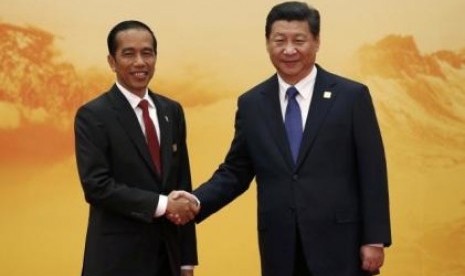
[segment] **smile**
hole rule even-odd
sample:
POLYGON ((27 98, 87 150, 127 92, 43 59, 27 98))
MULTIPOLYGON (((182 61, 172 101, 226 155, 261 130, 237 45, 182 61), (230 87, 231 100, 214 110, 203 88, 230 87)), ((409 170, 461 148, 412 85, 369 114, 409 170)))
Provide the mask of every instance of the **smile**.
POLYGON ((144 78, 149 74, 146 72, 135 72, 131 74, 133 75, 137 78, 144 78))

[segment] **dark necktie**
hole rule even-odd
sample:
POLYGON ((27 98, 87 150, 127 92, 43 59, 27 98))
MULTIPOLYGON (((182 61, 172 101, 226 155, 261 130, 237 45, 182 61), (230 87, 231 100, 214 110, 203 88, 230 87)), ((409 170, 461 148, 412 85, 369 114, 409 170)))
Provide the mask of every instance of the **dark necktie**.
POLYGON ((154 125, 154 124, 149 115, 148 106, 148 101, 144 99, 138 105, 142 110, 143 119, 145 127, 145 133, 148 146, 154 165, 156 170, 159 175, 161 174, 160 149, 156 131, 154 125))
POLYGON ((296 163, 298 155, 303 133, 302 126, 302 117, 300 108, 297 101, 296 102, 296 97, 299 93, 295 87, 291 86, 286 92, 288 102, 285 115, 285 125, 294 163, 296 163))

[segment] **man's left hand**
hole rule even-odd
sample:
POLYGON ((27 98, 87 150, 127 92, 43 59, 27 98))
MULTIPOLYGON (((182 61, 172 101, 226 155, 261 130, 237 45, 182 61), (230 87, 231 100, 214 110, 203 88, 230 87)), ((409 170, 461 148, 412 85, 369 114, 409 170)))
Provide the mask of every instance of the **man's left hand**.
POLYGON ((194 276, 194 270, 192 269, 182 269, 181 272, 181 276, 194 276))
POLYGON ((372 273, 375 275, 379 273, 379 269, 380 269, 384 262, 384 248, 371 245, 363 245, 360 250, 362 265, 362 269, 372 273))

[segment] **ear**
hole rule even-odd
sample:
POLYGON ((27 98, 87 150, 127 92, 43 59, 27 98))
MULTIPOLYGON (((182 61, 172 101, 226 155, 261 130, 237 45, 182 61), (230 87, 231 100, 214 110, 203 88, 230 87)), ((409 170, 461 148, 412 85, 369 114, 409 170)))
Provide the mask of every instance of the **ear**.
POLYGON ((265 43, 266 41, 266 49, 268 53, 269 55, 270 53, 270 46, 271 48, 270 43, 271 43, 269 38, 266 38, 265 43))
POLYGON ((316 38, 315 36, 315 52, 318 52, 320 45, 320 37, 319 34, 316 38))
POLYGON ((109 65, 113 72, 116 72, 116 62, 114 58, 111 54, 108 54, 107 59, 109 65))

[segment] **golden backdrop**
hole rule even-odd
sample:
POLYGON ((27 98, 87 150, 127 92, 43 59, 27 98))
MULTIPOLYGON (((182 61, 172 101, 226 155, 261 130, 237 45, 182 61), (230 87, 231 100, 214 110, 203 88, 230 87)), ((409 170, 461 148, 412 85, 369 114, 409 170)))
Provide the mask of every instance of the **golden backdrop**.
MULTIPOLYGON (((77 107, 109 87, 114 79, 106 63, 106 34, 114 24, 124 19, 139 19, 152 26, 160 42, 156 76, 150 87, 182 102, 185 108, 194 186, 206 180, 222 160, 230 144, 237 96, 274 72, 265 50, 264 23, 267 12, 277 1, 220 0, 178 1, 135 0, 131 1, 92 0, 70 1, 40 0, 1 0, 0 8, 0 275, 68 276, 80 274, 88 208, 77 177, 73 149, 72 120, 77 107)), ((387 250, 386 264, 381 275, 465 276, 465 27, 465 0, 432 1, 315 0, 311 2, 322 14, 321 48, 317 62, 329 70, 364 82, 370 87, 382 129, 388 159, 393 235, 393 246, 387 250)), ((260 275, 256 231, 255 188, 252 184, 250 191, 197 227, 200 264, 195 275, 215 276, 260 275)))

